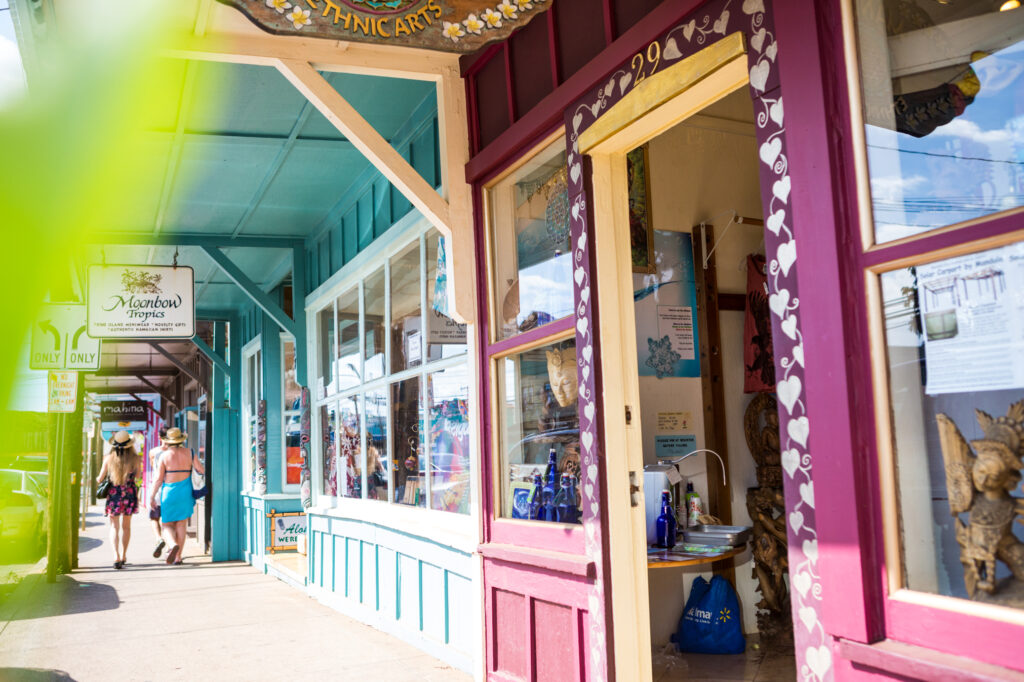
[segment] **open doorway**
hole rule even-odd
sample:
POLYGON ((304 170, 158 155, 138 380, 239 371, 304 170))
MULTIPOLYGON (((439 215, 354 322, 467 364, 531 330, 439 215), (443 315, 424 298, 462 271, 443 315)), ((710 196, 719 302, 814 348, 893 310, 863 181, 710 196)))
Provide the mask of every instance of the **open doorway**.
POLYGON ((613 611, 637 618, 636 635, 616 630, 616 658, 633 653, 639 661, 637 679, 726 679, 791 680, 796 676, 786 569, 786 537, 766 284, 758 144, 743 56, 695 70, 702 77, 650 108, 631 103, 632 120, 609 115, 614 124, 581 140, 581 150, 591 156, 594 173, 596 256, 602 317, 600 321, 609 477, 625 469, 644 490, 645 505, 611 499, 610 518, 613 611), (677 651, 691 646, 680 632, 681 619, 697 578, 713 582, 713 574, 727 580, 737 600, 728 615, 743 636, 739 654, 713 655, 677 651), (663 490, 669 492, 670 507, 678 525, 677 543, 671 551, 655 548, 663 490), (702 513, 688 514, 687 482, 701 501, 702 513), (689 534, 695 525, 736 527, 689 534), (626 414, 624 428, 615 418, 626 414))

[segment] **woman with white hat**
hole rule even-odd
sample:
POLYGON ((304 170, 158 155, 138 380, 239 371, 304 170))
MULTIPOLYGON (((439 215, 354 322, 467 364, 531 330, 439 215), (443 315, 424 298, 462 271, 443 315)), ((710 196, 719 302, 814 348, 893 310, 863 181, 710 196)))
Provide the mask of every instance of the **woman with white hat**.
POLYGON ((102 482, 104 478, 109 476, 111 486, 105 503, 105 515, 110 519, 110 537, 115 553, 114 569, 122 569, 126 562, 126 554, 131 535, 131 516, 138 511, 138 491, 135 477, 142 474, 141 458, 137 455, 131 435, 126 431, 122 430, 115 433, 110 440, 111 449, 104 460, 96 482, 102 482))
POLYGON ((165 448, 160 457, 153 487, 150 493, 150 509, 155 507, 158 492, 160 496, 160 520, 166 536, 172 545, 165 563, 177 565, 181 564, 188 520, 193 513, 194 503, 191 472, 194 467, 200 474, 205 474, 202 464, 194 458, 190 449, 181 447, 187 437, 177 426, 167 430, 166 438, 162 438, 165 448))

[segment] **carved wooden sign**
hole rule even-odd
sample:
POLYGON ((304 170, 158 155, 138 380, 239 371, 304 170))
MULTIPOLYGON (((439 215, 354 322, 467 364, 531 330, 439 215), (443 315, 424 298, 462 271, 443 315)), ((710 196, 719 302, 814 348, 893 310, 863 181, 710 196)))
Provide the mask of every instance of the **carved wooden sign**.
POLYGON ((549 8, 552 0, 218 0, 238 9, 264 30, 279 35, 297 35, 335 40, 406 46, 449 52, 470 53, 493 41, 501 40, 528 23, 533 17, 549 8))

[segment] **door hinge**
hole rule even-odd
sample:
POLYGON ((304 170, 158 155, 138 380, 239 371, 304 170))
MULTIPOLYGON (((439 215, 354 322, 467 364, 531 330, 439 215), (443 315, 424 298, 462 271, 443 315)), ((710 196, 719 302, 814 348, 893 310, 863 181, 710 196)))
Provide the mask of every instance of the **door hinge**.
POLYGON ((625 421, 626 425, 630 425, 632 420, 631 408, 628 404, 625 407, 625 421))

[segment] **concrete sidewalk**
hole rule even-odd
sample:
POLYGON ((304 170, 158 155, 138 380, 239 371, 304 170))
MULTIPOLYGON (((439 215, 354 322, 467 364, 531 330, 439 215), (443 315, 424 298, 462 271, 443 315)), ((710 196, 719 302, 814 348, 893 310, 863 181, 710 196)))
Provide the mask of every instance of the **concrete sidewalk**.
POLYGON ((144 512, 135 517, 127 567, 115 571, 102 509, 92 508, 80 544, 80 569, 50 585, 44 575, 29 576, 0 610, 0 680, 77 680, 81 682, 125 680, 219 680, 378 679, 390 681, 468 682, 471 677, 390 636, 352 620, 312 600, 300 592, 239 562, 211 564, 192 540, 186 546, 184 566, 170 567, 152 557, 155 540, 144 512))

